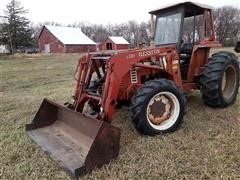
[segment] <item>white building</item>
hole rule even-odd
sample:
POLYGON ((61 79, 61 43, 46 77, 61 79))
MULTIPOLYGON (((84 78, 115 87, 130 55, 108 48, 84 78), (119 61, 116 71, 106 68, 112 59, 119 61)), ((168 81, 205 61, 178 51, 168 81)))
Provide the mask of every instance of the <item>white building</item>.
POLYGON ((9 53, 9 51, 5 45, 0 45, 0 53, 9 53))

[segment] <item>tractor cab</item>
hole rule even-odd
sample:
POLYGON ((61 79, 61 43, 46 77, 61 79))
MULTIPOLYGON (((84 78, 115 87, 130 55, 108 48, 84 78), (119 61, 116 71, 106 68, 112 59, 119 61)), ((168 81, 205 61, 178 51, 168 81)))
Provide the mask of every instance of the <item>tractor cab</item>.
MULTIPOLYGON (((210 6, 194 2, 183 2, 162 7, 155 10, 149 12, 152 16, 152 29, 156 29, 152 33, 152 39, 156 47, 161 46, 172 45, 176 45, 179 55, 181 69, 182 79, 192 81, 193 79, 187 77, 191 77, 189 69, 191 60, 193 58, 195 58, 193 55, 194 46, 197 50, 198 47, 206 48, 207 44, 211 43, 218 44, 215 39, 215 35, 213 19, 211 8, 210 6), (153 22, 153 21, 155 20, 155 26, 153 22)), ((208 57, 209 49, 208 47, 201 59, 208 57)))

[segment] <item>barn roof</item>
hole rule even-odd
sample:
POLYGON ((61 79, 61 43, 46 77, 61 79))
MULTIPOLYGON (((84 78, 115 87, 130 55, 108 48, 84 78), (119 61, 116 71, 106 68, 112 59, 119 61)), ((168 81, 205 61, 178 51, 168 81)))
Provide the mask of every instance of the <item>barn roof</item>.
POLYGON ((129 44, 129 42, 127 40, 120 36, 109 36, 110 39, 116 44, 129 44))
POLYGON ((80 28, 67 27, 57 26, 53 26, 45 25, 44 27, 48 29, 54 36, 64 44, 77 45, 81 44, 96 45, 96 43, 85 35, 81 30, 80 28))

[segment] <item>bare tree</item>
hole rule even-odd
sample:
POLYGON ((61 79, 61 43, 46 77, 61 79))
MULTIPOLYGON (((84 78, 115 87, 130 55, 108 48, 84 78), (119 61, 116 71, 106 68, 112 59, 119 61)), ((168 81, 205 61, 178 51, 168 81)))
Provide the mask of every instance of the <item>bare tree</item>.
POLYGON ((216 33, 218 37, 220 42, 225 46, 234 46, 240 33, 240 9, 238 9, 234 7, 228 6, 224 6, 226 7, 219 8, 214 11, 216 33))
POLYGON ((139 34, 139 38, 138 42, 141 43, 143 43, 147 45, 150 45, 150 22, 147 23, 143 22, 141 23, 140 23, 138 28, 139 30, 138 29, 139 34))
POLYGON ((132 20, 126 23, 116 24, 110 24, 103 26, 105 25, 92 24, 85 22, 74 23, 74 24, 68 26, 77 27, 79 27, 85 34, 96 42, 101 42, 105 40, 108 36, 122 36, 130 43, 131 47, 137 47, 138 45, 139 44, 144 42, 148 45, 150 41, 150 25, 149 21, 148 23, 143 22, 139 24, 136 21, 132 20))

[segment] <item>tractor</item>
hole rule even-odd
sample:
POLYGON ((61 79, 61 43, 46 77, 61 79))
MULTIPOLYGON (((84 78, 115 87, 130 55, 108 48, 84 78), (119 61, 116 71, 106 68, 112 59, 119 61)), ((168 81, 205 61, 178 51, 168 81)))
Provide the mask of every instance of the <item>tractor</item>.
POLYGON ((29 136, 38 144, 73 177, 78 177, 85 174, 117 157, 119 152, 120 129, 111 125, 116 108, 121 105, 130 105, 130 116, 137 130, 146 135, 154 135, 172 132, 178 129, 182 123, 186 109, 186 94, 195 90, 201 90, 203 103, 214 108, 223 108, 233 104, 237 96, 239 85, 239 63, 237 58, 233 53, 221 51, 209 56, 211 48, 222 47, 216 39, 212 9, 209 6, 193 2, 185 2, 163 7, 150 12, 152 21, 152 41, 150 47, 117 51, 110 51, 87 53, 79 59, 75 75, 76 83, 71 102, 60 105, 49 100, 44 99, 31 124, 26 124, 26 130, 29 136))

